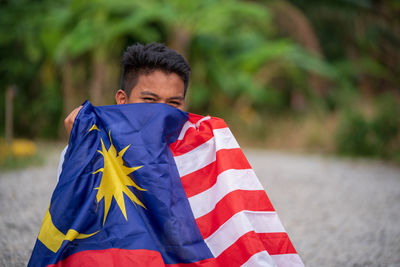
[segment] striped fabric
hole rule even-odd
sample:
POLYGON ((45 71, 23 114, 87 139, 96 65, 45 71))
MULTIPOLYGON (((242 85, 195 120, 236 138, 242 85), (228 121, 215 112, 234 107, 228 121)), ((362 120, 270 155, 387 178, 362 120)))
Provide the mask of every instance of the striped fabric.
POLYGON ((263 188, 232 134, 223 120, 209 116, 205 117, 189 113, 189 119, 185 124, 177 141, 170 145, 181 179, 193 213, 201 233, 215 259, 201 266, 304 266, 289 238, 263 188))

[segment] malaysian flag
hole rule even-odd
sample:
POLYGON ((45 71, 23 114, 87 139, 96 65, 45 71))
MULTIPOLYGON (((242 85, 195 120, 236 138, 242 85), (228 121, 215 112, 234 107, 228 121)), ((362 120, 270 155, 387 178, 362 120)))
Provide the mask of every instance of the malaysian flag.
POLYGON ((218 118, 189 114, 163 104, 136 104, 96 107, 86 102, 76 118, 60 176, 28 266, 180 266, 184 267, 199 266, 304 266, 293 246, 263 188, 232 134, 224 121, 218 118))
POLYGON ((283 227, 267 195, 239 146, 225 122, 221 119, 209 116, 205 117, 189 113, 189 119, 185 124, 177 140, 170 146, 187 196, 197 224, 208 247, 219 264, 229 266, 303 266, 302 262, 283 227))

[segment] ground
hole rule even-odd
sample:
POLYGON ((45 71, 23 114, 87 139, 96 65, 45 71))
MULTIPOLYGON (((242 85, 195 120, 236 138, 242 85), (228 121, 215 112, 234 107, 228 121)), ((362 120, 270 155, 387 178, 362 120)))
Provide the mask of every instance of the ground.
MULTIPOLYGON (((365 161, 283 153, 272 151, 245 149, 246 154, 277 211, 298 252, 307 266, 400 266, 400 168, 395 166, 375 161, 365 161)), ((57 165, 59 148, 51 152, 47 163, 43 166, 29 168, 24 170, 1 172, 0 179, 0 266, 26 266, 56 182, 57 165)))

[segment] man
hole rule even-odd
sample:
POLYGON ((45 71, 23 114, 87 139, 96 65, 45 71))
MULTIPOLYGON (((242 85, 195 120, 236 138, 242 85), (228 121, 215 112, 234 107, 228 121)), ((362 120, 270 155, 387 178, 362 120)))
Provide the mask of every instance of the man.
MULTIPOLYGON (((122 64, 121 87, 116 93, 115 100, 117 104, 144 103, 164 103, 179 109, 183 111, 185 102, 185 97, 189 82, 190 72, 190 67, 184 58, 175 51, 159 43, 152 43, 145 45, 138 43, 127 48, 122 58, 122 64)), ((70 113, 64 121, 64 125, 69 136, 73 127, 74 121, 82 106, 79 106, 70 113)), ((60 175, 65 154, 67 150, 68 146, 61 153, 58 169, 58 176, 60 175)))
POLYGON ((70 148, 66 155, 61 177, 62 155, 59 168, 60 181, 55 189, 32 255, 29 266, 143 266, 267 266, 303 266, 301 261, 258 179, 223 119, 182 112, 189 79, 190 67, 181 55, 161 44, 152 43, 147 45, 138 44, 128 47, 123 56, 121 87, 115 94, 116 104, 143 103, 161 103, 169 105, 133 105, 94 107, 88 102, 73 111, 65 120, 65 127, 71 135, 70 148))
MULTIPOLYGON (((140 103, 164 103, 182 110, 184 109, 185 97, 188 86, 190 73, 190 67, 184 58, 175 51, 159 43, 151 43, 146 45, 136 44, 128 47, 122 58, 122 67, 121 88, 116 92, 115 99, 117 104, 140 103)), ((71 112, 65 119, 64 124, 68 134, 70 133, 76 116, 82 107, 80 106, 71 112)))

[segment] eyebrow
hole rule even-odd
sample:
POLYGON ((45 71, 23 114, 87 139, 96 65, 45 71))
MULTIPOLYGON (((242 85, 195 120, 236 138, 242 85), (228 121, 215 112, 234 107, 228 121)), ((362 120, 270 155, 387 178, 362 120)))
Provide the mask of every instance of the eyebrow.
MULTIPOLYGON (((160 96, 152 92, 148 91, 143 91, 139 94, 143 95, 141 96, 150 95, 157 98, 160 98, 160 96)), ((175 96, 167 98, 169 100, 179 100, 183 101, 184 99, 184 97, 180 96, 175 96)))
POLYGON ((143 91, 139 94, 144 95, 150 95, 155 97, 160 98, 158 95, 152 92, 148 91, 143 91))
POLYGON ((180 96, 176 96, 168 98, 168 100, 184 100, 184 97, 180 96))

